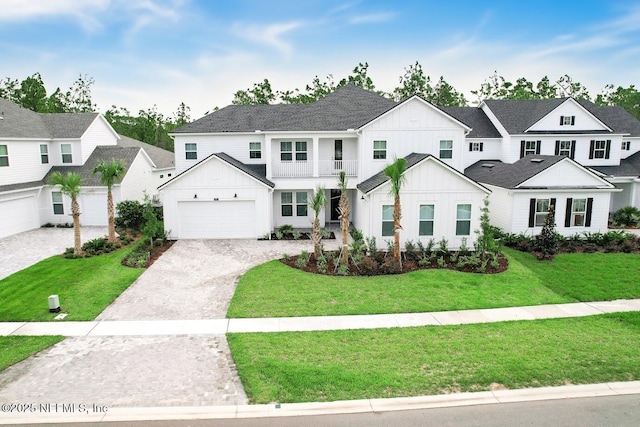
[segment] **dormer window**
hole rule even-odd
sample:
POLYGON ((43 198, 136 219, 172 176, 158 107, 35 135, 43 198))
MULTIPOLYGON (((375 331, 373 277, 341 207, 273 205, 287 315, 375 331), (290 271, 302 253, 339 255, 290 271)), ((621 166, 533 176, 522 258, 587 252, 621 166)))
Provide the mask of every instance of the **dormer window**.
POLYGON ((575 116, 560 116, 560 125, 563 126, 571 126, 575 125, 575 116))

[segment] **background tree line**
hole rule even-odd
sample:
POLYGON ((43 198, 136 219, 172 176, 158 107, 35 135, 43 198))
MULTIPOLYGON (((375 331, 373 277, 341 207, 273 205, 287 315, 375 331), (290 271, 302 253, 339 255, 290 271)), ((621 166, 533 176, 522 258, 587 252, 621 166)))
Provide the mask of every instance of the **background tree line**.
MULTIPOLYGON (((234 93, 233 104, 311 103, 347 84, 353 84, 397 101, 416 94, 438 106, 468 106, 468 100, 441 76, 436 81, 427 75, 419 62, 406 67, 400 77, 398 86, 391 92, 378 91, 369 73, 369 65, 365 62, 357 65, 348 76, 336 81, 331 74, 322 79, 316 75, 304 89, 275 91, 267 78, 249 88, 234 93)), ((92 77, 82 75, 64 92, 58 87, 51 95, 47 94, 41 75, 37 72, 21 81, 7 77, 0 81, 0 96, 34 111, 45 113, 74 112, 94 112, 98 107, 92 102, 91 87, 95 83, 92 77)), ((134 115, 126 108, 113 105, 104 115, 115 130, 120 134, 173 151, 173 142, 168 133, 190 121, 190 108, 182 102, 171 116, 166 116, 159 112, 156 105, 134 115)), ((592 99, 587 88, 566 74, 555 81, 544 75, 536 84, 523 77, 512 82, 495 72, 472 92, 478 102, 484 99, 547 99, 570 96, 581 99, 592 99)), ((609 84, 593 100, 597 105, 620 106, 640 121, 640 93, 633 84, 626 88, 609 84)))

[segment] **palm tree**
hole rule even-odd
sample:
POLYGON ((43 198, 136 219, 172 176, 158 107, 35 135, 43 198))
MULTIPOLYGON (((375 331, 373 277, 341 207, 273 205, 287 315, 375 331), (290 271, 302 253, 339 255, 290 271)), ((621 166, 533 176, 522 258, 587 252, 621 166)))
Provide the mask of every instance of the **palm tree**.
POLYGON ((78 255, 82 252, 81 243, 80 223, 79 218, 81 213, 77 199, 80 192, 81 178, 79 174, 74 172, 69 172, 65 175, 63 175, 59 172, 54 172, 50 178, 49 184, 53 186, 60 185, 60 191, 71 198, 71 205, 74 228, 74 254, 78 255))
POLYGON ((93 174, 100 173, 101 183, 107 187, 107 201, 108 223, 108 241, 114 243, 116 238, 115 236, 114 214, 114 206, 112 192, 112 188, 116 180, 119 180, 125 174, 125 169, 122 161, 113 159, 109 162, 100 161, 98 165, 92 171, 93 174))
POLYGON ((314 252, 316 259, 321 255, 322 250, 321 241, 322 237, 319 217, 321 210, 327 205, 327 199, 324 187, 317 187, 310 201, 310 206, 315 213, 312 231, 312 239, 314 247, 314 252))
POLYGON ((390 180, 391 186, 390 191, 390 195, 394 197, 394 211, 393 215, 394 221, 394 258, 400 267, 401 265, 400 248, 400 231, 402 227, 400 223, 401 217, 400 191, 405 179, 404 173, 406 166, 406 159, 402 158, 396 158, 393 163, 385 167, 383 172, 390 180))
POLYGON ((339 215, 341 221, 342 241, 342 265, 348 266, 348 239, 349 217, 350 211, 349 202, 347 194, 347 183, 346 174, 344 171, 340 171, 338 178, 338 187, 340 191, 340 197, 338 209, 339 215))

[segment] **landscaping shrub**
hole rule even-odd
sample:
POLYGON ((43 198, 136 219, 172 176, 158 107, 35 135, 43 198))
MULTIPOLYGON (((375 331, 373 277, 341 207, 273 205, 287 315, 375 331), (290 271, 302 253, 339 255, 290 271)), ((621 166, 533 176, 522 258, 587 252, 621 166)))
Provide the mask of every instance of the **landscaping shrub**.
POLYGON ((536 237, 535 244, 535 248, 539 253, 538 257, 541 259, 552 259, 557 252, 558 248, 558 242, 557 233, 555 227, 554 205, 551 205, 547 214, 544 225, 540 234, 536 237))
POLYGON ((614 224, 621 226, 633 226, 637 225, 640 220, 640 210, 632 206, 627 206, 617 210, 613 215, 612 219, 614 224))
POLYGON ((144 214, 145 212, 143 204, 138 201, 132 200, 126 200, 118 203, 116 207, 115 227, 122 229, 129 229, 137 231, 141 231, 143 225, 145 221, 144 214))

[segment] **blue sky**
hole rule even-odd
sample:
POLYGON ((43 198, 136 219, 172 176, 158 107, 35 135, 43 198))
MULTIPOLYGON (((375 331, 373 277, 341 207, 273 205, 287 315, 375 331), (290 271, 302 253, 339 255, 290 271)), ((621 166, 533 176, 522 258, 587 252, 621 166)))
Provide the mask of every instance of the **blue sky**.
POLYGON ((337 80, 347 75, 360 62, 369 62, 369 72, 378 90, 392 91, 406 67, 418 61, 433 81, 442 76, 471 101, 476 100, 470 93, 495 71, 511 82, 522 76, 536 82, 547 74, 553 81, 566 74, 587 86, 593 98, 609 83, 623 86, 640 85, 640 2, 627 0, 503 1, 374 1, 360 0, 299 1, 111 0, 0 0, 0 77, 23 78, 40 71, 49 91, 68 88, 80 74, 94 77, 93 98, 102 112, 115 104, 134 112, 157 105, 159 110, 169 116, 183 101, 190 107, 193 120, 215 107, 230 104, 234 93, 268 77, 274 89, 291 90, 304 87, 316 75, 323 78, 331 73, 337 80))

